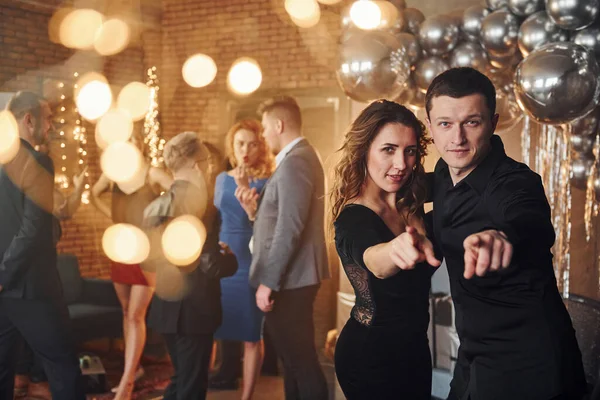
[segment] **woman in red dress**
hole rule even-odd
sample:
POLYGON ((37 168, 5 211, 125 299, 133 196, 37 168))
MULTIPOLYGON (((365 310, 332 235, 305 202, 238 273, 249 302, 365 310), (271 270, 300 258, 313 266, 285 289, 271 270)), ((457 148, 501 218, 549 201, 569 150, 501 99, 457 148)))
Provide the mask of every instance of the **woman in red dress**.
MULTIPOLYGON (((125 363, 123 375, 118 386, 112 389, 116 394, 115 399, 124 400, 130 399, 135 380, 140 378, 144 372, 139 363, 146 339, 146 324, 145 319, 147 310, 153 295, 155 283, 154 273, 143 270, 139 264, 123 264, 111 261, 111 277, 123 311, 123 325, 125 348, 125 363)), ((167 190, 172 182, 172 178, 161 169, 149 166, 146 173, 146 177, 141 187, 131 193, 126 188, 127 194, 116 184, 103 174, 94 185, 91 192, 90 200, 95 207, 115 223, 127 223, 142 228, 143 211, 159 194, 159 190, 167 190), (100 199, 100 194, 111 191, 111 199, 110 206, 100 199)), ((139 145, 142 141, 134 138, 133 142, 139 145)))

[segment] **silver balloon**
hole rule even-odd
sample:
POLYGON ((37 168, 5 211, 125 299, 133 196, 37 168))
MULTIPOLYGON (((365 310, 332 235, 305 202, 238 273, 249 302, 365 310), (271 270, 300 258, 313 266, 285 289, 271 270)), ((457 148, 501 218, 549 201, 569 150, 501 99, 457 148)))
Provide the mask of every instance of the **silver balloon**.
POLYGON ((545 11, 539 11, 526 19, 521 25, 518 36, 518 46, 524 58, 533 50, 545 44, 553 42, 568 41, 568 32, 560 28, 558 25, 554 24, 545 11))
POLYGON ((483 73, 487 73, 488 63, 488 59, 487 54, 480 44, 471 42, 463 42, 456 47, 452 52, 450 58, 450 67, 470 67, 478 70, 483 73))
POLYGON ((506 0, 485 0, 486 3, 488 8, 494 11, 508 6, 508 1, 506 0))
POLYGON ((517 47, 517 42, 520 22, 516 16, 507 10, 502 9, 493 12, 486 16, 482 22, 481 41, 483 46, 491 56, 500 57, 504 57, 513 54, 517 47))
POLYGON ((571 30, 577 30, 582 29, 592 24, 598 15, 600 7, 600 0, 545 0, 546 6, 546 10, 551 19, 559 26, 564 29, 571 30))
POLYGON ((407 5, 405 0, 387 0, 391 3, 399 10, 403 10, 406 9, 407 5))
POLYGON ((425 19, 424 14, 419 10, 415 8, 407 8, 403 10, 403 15, 407 32, 411 33, 414 35, 418 35, 420 30, 421 25, 425 19))
POLYGON ((416 86, 411 76, 403 85, 403 89, 397 97, 392 100, 398 103, 404 105, 410 104, 413 99, 415 98, 416 94, 420 90, 416 86))
POLYGON ((419 40, 422 48, 430 55, 442 55, 451 51, 457 44, 459 37, 459 29, 457 25, 450 16, 442 15, 437 15, 439 16, 428 17, 422 24, 419 33, 419 40))
POLYGON ((570 136, 571 145, 573 150, 581 154, 592 155, 595 141, 595 136, 582 136, 574 134, 570 136))
POLYGON ((588 178, 592 168, 594 164, 594 160, 590 158, 582 158, 581 156, 578 158, 573 158, 571 165, 571 183, 577 188, 584 190, 586 190, 588 178))
POLYGON ((422 91, 417 88, 413 97, 408 104, 413 108, 421 109, 425 107, 425 97, 426 93, 422 91))
POLYGON ((463 21, 463 17, 465 10, 463 9, 457 9, 444 14, 448 16, 459 29, 459 32, 463 21))
POLYGON ((389 29, 388 29, 391 33, 396 34, 407 31, 406 30, 406 22, 404 18, 404 14, 402 13, 398 13, 398 14, 394 21, 391 25, 389 29))
POLYGON ((435 77, 441 73, 449 69, 449 65, 441 58, 436 56, 432 56, 419 61, 417 64, 414 71, 414 76, 415 82, 421 91, 425 92, 435 77))
POLYGON ((560 42, 545 45, 529 54, 517 67, 515 74, 515 91, 519 105, 526 112, 536 121, 549 124, 560 124, 567 123, 586 115, 599 104, 600 94, 600 87, 598 80, 600 69, 594 57, 585 48, 570 42, 560 42))
POLYGON ((515 52, 514 54, 510 54, 506 56, 500 56, 502 57, 492 55, 488 55, 491 67, 495 68, 499 71, 505 71, 513 69, 522 59, 522 58, 519 52, 515 52))
POLYGON ((528 16, 534 13, 544 9, 544 0, 508 0, 508 7, 512 13, 516 15, 521 17, 528 16))
POLYGON ((592 51, 595 55, 597 59, 600 58, 600 24, 595 24, 577 32, 572 36, 571 40, 575 43, 585 47, 592 51))
POLYGON ((417 38, 413 35, 409 33, 400 33, 395 35, 401 45, 401 48, 408 58, 409 65, 415 65, 419 60, 421 58, 422 50, 417 38))
POLYGON ((471 40, 479 40, 480 36, 482 21, 490 12, 488 9, 481 5, 475 5, 466 9, 463 14, 462 26, 462 32, 471 40))
POLYGON ((379 31, 373 31, 351 35, 346 41, 341 44, 339 66, 336 72, 338 81, 343 91, 350 97, 358 101, 367 101, 379 98, 395 98, 403 90, 403 86, 410 74, 410 64, 406 61, 407 57, 400 53, 401 44, 391 33, 379 31))
POLYGON ((598 130, 600 121, 600 108, 597 108, 587 115, 581 118, 576 120, 571 123, 573 135, 586 136, 595 136, 598 134, 598 130))
POLYGON ((523 114, 516 103, 514 96, 514 94, 507 94, 500 90, 496 94, 496 111, 499 115, 498 123, 496 128, 497 132, 506 131, 514 128, 515 124, 521 121, 523 114))

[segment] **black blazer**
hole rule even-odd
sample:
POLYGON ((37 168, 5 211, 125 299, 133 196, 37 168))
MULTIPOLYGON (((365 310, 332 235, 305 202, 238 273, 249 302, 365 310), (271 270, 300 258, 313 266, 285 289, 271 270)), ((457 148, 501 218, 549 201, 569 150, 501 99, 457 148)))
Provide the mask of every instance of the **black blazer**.
MULTIPOLYGON (((175 181, 169 190, 148 206, 145 211, 145 227, 159 227, 159 232, 150 231, 152 253, 149 261, 142 267, 156 270, 157 276, 156 290, 150 308, 148 318, 148 326, 160 333, 171 334, 209 334, 214 332, 221 323, 222 313, 221 302, 220 279, 234 274, 238 267, 236 257, 230 253, 223 253, 218 242, 220 220, 217 216, 211 226, 207 226, 207 238, 200 257, 190 266, 182 268, 171 265, 161 255, 153 252, 160 248, 160 230, 172 219, 185 214, 197 215, 201 212, 198 208, 198 199, 205 197, 196 186, 185 181, 175 181)), ((206 217, 203 221, 208 224, 206 217)))
POLYGON ((53 197, 54 171, 51 159, 46 155, 36 152, 28 142, 21 140, 21 146, 15 158, 7 164, 0 166, 0 284, 3 288, 0 296, 5 297, 29 299, 55 299, 62 297, 62 289, 56 265, 56 250, 53 240, 53 197))

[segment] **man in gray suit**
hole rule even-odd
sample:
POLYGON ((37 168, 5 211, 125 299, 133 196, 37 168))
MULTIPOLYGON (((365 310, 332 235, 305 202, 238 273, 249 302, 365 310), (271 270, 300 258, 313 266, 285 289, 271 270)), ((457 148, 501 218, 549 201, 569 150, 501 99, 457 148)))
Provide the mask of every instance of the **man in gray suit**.
POLYGON ((235 193, 254 224, 253 258, 250 270, 250 284, 257 288, 256 301, 259 308, 266 313, 265 323, 276 350, 282 359, 284 368, 285 399, 319 400, 328 398, 327 385, 318 360, 314 339, 313 304, 321 281, 330 277, 324 231, 324 193, 325 185, 323 167, 316 151, 301 134, 302 122, 300 108, 293 98, 285 96, 269 100, 261 105, 258 112, 262 114, 263 136, 276 154, 277 168, 259 196, 253 189, 240 185, 235 193))

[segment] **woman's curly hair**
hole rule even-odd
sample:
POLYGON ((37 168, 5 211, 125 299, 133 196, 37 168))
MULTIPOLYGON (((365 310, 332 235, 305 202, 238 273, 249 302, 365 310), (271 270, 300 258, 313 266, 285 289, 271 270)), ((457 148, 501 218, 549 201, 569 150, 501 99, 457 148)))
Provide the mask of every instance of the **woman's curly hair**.
POLYGON ((237 162, 234 151, 234 142, 235 134, 240 130, 244 129, 252 132, 255 134, 258 144, 258 158, 255 165, 249 167, 250 175, 256 178, 262 179, 270 177, 274 169, 274 158, 262 134, 262 126, 259 121, 252 119, 246 119, 235 123, 228 131, 225 142, 226 152, 230 164, 234 169, 237 165, 237 162))
POLYGON ((422 206, 427 198, 428 192, 423 164, 424 158, 427 154, 427 147, 432 141, 426 134, 425 126, 409 109, 397 103, 385 100, 376 100, 364 109, 352 124, 345 136, 344 143, 338 151, 341 152, 341 158, 337 164, 334 171, 333 187, 330 193, 331 211, 332 221, 336 220, 346 204, 359 196, 367 177, 367 157, 371 144, 380 131, 386 124, 393 123, 401 124, 413 129, 417 137, 417 162, 409 182, 397 192, 397 209, 408 211, 407 216, 415 214, 422 206))

